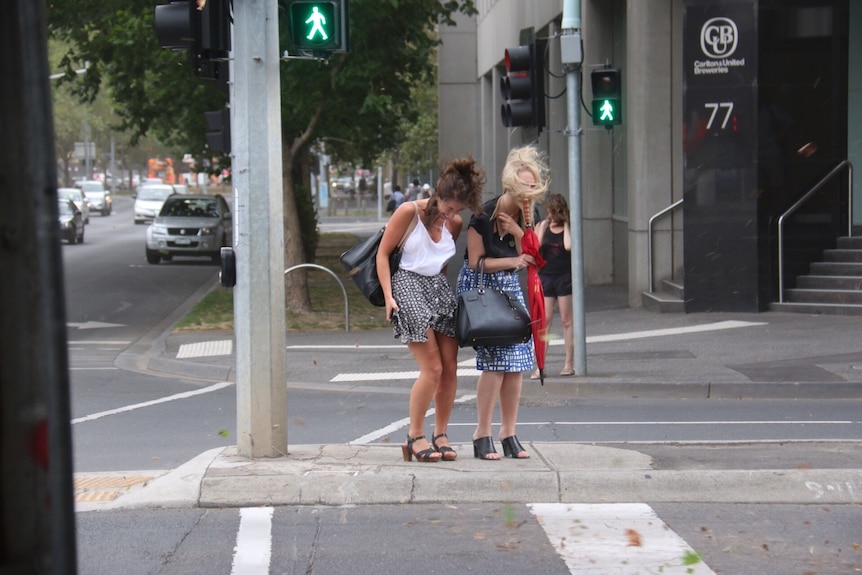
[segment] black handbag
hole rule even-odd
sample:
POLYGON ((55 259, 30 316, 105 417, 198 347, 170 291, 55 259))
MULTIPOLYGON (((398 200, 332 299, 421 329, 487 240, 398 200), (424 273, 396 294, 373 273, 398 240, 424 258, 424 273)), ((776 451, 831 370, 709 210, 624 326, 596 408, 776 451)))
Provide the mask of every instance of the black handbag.
POLYGON ((479 260, 478 286, 459 294, 457 301, 457 339, 460 347, 495 346, 512 345, 529 341, 531 334, 531 317, 515 294, 485 285, 484 280, 484 257, 479 260))
MULTIPOLYGON (((376 260, 378 248, 386 228, 385 225, 373 235, 343 253, 340 257, 341 262, 360 291, 373 306, 382 307, 386 306, 384 296, 377 273, 376 260)), ((391 275, 395 273, 399 266, 403 244, 416 224, 416 218, 414 217, 389 259, 391 275)))

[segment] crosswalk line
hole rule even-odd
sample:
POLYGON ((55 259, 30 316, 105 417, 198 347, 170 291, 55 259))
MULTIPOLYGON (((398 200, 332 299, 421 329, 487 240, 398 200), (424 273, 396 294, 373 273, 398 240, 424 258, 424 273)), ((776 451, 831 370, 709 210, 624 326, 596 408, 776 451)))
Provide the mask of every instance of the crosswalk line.
POLYGON ((715 575, 688 544, 665 524, 649 505, 639 503, 617 504, 536 504, 527 505, 573 575, 627 575, 639 573, 661 573, 665 575, 715 575))

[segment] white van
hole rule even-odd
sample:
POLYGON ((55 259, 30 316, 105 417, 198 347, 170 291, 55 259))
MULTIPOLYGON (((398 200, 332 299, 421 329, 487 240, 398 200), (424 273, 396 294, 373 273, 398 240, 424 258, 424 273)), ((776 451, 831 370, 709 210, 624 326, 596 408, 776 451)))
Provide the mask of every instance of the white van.
POLYGON ((158 215, 165 200, 169 196, 174 192, 173 186, 165 184, 143 184, 138 189, 135 195, 134 214, 134 220, 135 224, 150 222, 158 215))

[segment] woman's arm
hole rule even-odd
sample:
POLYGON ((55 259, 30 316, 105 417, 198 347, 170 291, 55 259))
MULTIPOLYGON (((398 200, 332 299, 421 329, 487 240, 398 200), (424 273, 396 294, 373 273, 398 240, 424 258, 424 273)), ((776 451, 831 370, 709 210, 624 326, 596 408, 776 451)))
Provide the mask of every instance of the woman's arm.
POLYGON ((391 321, 391 313, 399 309, 392 295, 391 284, 391 271, 389 261, 390 256, 395 249, 410 225, 411 218, 415 217, 415 211, 411 202, 405 202, 397 208, 389 220, 379 246, 376 258, 376 266, 378 277, 385 300, 386 319, 391 321))

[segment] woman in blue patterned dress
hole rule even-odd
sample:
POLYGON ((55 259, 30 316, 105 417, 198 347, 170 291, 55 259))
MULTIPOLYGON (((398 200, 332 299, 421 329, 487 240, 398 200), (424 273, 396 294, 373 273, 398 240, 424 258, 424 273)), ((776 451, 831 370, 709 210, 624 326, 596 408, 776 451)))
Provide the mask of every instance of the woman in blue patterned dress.
POLYGON ((456 300, 446 274, 446 265, 455 252, 455 240, 462 230, 463 220, 459 212, 468 207, 474 213, 478 211, 485 179, 484 173, 471 157, 452 161, 444 170, 437 182, 435 194, 428 198, 404 203, 392 214, 380 243, 376 261, 379 279, 384 295, 386 316, 393 324, 394 335, 407 345, 419 366, 419 375, 412 387, 409 402, 409 428, 406 442, 402 447, 404 461, 410 461, 414 457, 420 462, 452 461, 458 456, 448 441, 447 428, 457 389, 457 360, 458 348, 455 329, 456 300), (414 226, 403 245, 399 269, 390 279, 389 257, 413 222, 414 226), (435 404, 435 426, 430 445, 424 434, 424 420, 432 399, 435 404))
MULTIPOLYGON (((547 167, 543 154, 533 145, 510 150, 501 178, 503 194, 484 204, 482 215, 472 216, 469 226, 464 266, 459 273, 456 290, 459 294, 477 286, 480 259, 484 259, 485 285, 512 292, 524 303, 518 273, 535 262, 533 257, 522 252, 521 243, 525 226, 524 210, 532 213, 536 202, 544 196, 549 184, 547 167)), ((476 348, 476 368, 481 371, 477 386, 477 427, 473 435, 474 458, 497 460, 501 458, 495 449, 492 437, 492 419, 498 398, 500 403, 501 423, 499 433, 504 455, 516 458, 528 458, 529 454, 520 443, 516 434, 517 416, 521 392, 523 372, 531 370, 533 363, 532 342, 505 346, 485 346, 476 348)))

